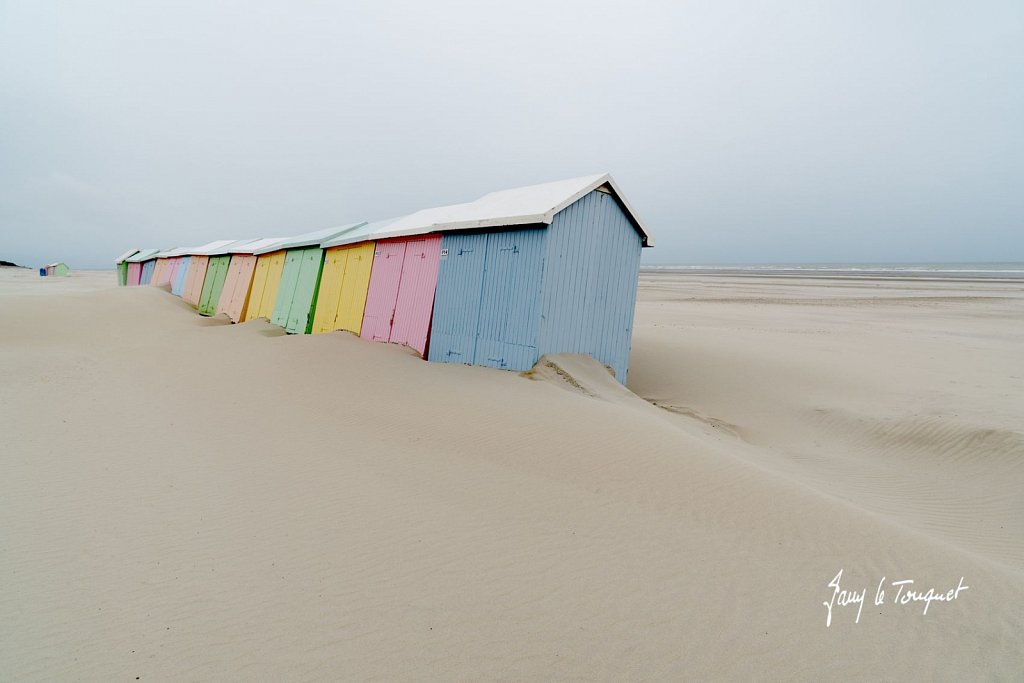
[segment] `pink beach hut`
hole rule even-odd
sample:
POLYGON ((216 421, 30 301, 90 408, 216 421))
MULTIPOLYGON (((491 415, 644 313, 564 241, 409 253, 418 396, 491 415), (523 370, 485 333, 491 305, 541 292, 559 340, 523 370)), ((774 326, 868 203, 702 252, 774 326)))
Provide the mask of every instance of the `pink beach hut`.
POLYGON ((402 344, 414 349, 425 357, 438 270, 442 236, 436 234, 410 238, 401 238, 377 241, 361 332, 361 336, 377 341, 402 344))

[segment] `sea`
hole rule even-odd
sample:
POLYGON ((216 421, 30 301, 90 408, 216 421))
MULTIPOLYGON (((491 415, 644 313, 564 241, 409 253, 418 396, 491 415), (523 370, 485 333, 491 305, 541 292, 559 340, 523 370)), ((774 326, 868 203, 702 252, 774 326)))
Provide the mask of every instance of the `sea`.
POLYGON ((1024 262, 973 262, 951 263, 793 263, 751 264, 747 263, 715 264, 642 265, 642 270, 646 272, 673 272, 702 275, 737 275, 823 277, 873 277, 936 279, 972 279, 1024 280, 1024 262))

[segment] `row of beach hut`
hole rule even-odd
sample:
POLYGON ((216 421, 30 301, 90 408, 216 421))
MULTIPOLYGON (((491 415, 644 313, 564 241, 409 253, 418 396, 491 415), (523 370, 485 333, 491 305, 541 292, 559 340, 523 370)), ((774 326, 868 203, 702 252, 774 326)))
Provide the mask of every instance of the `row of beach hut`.
POLYGON ((471 364, 526 371, 545 353, 586 353, 609 367, 623 384, 627 376, 641 249, 653 245, 647 229, 608 173, 491 193, 471 202, 423 210, 396 219, 354 223, 291 237, 217 241, 191 248, 133 250, 116 259, 119 284, 164 286, 208 316, 223 314, 236 323, 263 317, 293 334, 304 334, 346 330, 369 340, 407 345, 430 361, 471 364))

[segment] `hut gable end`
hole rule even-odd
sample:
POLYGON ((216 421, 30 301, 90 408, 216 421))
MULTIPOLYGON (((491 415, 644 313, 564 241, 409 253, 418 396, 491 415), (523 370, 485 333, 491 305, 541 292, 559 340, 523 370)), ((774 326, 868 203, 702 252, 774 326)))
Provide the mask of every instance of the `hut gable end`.
POLYGON ((539 353, 568 352, 585 353, 614 369, 618 380, 625 384, 629 356, 642 240, 628 214, 613 194, 594 190, 556 214, 548 231, 538 346, 539 353))

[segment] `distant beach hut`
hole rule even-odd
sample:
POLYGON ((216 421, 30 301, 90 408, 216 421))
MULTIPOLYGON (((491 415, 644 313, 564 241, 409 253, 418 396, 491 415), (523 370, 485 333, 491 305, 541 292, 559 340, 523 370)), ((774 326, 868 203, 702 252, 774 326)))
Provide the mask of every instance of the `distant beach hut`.
POLYGON ((181 297, 184 291, 186 279, 191 259, 189 255, 178 256, 178 263, 175 269, 171 284, 171 292, 176 296, 181 297))
POLYGON ((231 259, 216 311, 217 314, 224 313, 235 323, 244 319, 250 299, 254 275, 258 258, 254 252, 259 249, 273 245, 284 238, 265 238, 246 242, 238 242, 229 249, 231 259))
POLYGON ((199 314, 206 316, 213 315, 223 287, 231 257, 227 255, 208 256, 208 262, 206 274, 197 307, 199 314))
POLYGON ((127 276, 127 285, 132 286, 149 283, 147 279, 145 282, 143 277, 146 263, 152 262, 154 255, 160 251, 159 249, 145 249, 138 251, 134 254, 126 259, 128 265, 127 276))
POLYGON ((169 258, 162 284, 164 284, 172 288, 178 272, 184 258, 183 256, 179 255, 169 258))
MULTIPOLYGON (((513 370, 528 370, 546 353, 585 353, 613 369, 619 382, 626 382, 641 249, 653 245, 648 231, 610 176, 604 174, 491 193, 473 202, 421 211, 394 222, 379 236, 442 232, 427 358, 432 361, 474 364, 513 370)), ((382 280, 391 292, 403 284, 393 285, 395 268, 382 280)), ((431 284, 430 270, 422 268, 419 275, 423 288, 431 284)), ((377 276, 383 241, 379 241, 373 269, 377 276)), ((402 300, 399 295, 394 314, 397 323, 402 300)), ((384 335, 385 318, 374 324, 384 335)), ((415 340, 422 338, 423 330, 417 330, 415 340)), ((362 335, 367 336, 367 320, 362 335)))
POLYGON ((282 240, 257 251, 257 255, 285 251, 284 262, 279 281, 271 322, 285 328, 289 333, 302 334, 310 332, 323 263, 324 255, 321 243, 361 226, 366 222, 361 222, 303 234, 282 240))
POLYGON ((239 240, 210 251, 206 275, 198 306, 198 311, 202 316, 213 316, 217 311, 232 259, 231 249, 238 246, 242 246, 254 240, 239 240))
POLYGON ((152 281, 152 277, 155 271, 156 262, 156 258, 151 258, 142 262, 142 269, 140 279, 140 285, 149 285, 152 281))
POLYGON ((243 312, 241 320, 246 321, 263 318, 268 320, 272 317, 275 305, 286 253, 284 250, 276 250, 256 255, 256 260, 250 292, 249 301, 243 312))
POLYGON ((237 240, 218 240, 201 246, 187 249, 187 255, 191 257, 182 296, 183 300, 192 305, 198 307, 203 291, 210 258, 210 253, 215 251, 235 242, 237 240))
POLYGON ((311 331, 315 334, 343 329, 360 335, 374 257, 375 244, 372 240, 373 236, 396 219, 391 219, 367 224, 346 232, 341 237, 323 242, 321 246, 325 249, 324 262, 311 331))
POLYGON ((45 274, 48 276, 69 276, 69 269, 67 265, 62 262, 55 262, 47 265, 45 268, 45 274))
MULTIPOLYGON (((156 286, 162 275, 164 269, 166 258, 158 256, 154 261, 154 265, 151 277, 149 283, 152 286, 156 286)), ((161 254, 164 252, 158 252, 161 254)))
POLYGON ((190 262, 184 290, 182 294, 182 299, 193 306, 197 306, 202 289, 202 285, 206 275, 209 257, 205 255, 191 254, 190 262))
POLYGON ((119 286, 126 286, 128 278, 128 265, 126 261, 129 257, 137 253, 138 249, 132 249, 119 256, 115 261, 115 265, 117 270, 119 286))
POLYGON ((128 264, 127 285, 132 286, 136 286, 140 284, 142 265, 142 263, 132 262, 128 264))
POLYGON ((156 261, 150 284, 153 286, 161 286, 170 285, 179 256, 179 248, 158 252, 155 256, 156 261))

